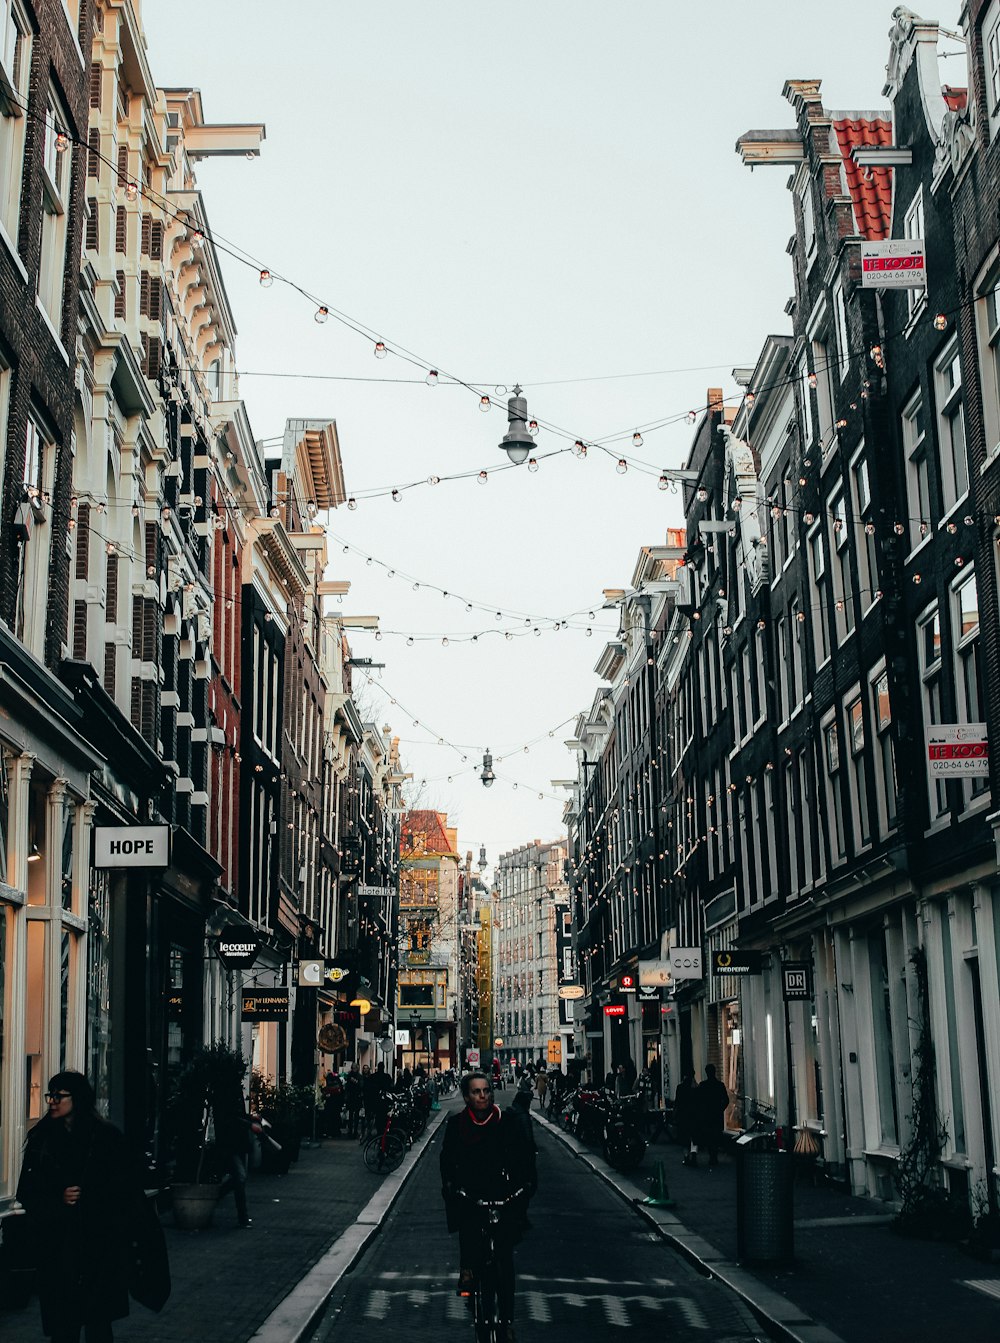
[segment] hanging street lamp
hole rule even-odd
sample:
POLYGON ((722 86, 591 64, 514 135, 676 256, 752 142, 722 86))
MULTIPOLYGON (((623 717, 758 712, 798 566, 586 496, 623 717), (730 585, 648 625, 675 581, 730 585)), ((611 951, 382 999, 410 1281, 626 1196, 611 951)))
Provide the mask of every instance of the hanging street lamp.
POLYGON ((492 756, 488 748, 483 757, 481 779, 483 786, 489 788, 493 783, 495 779, 495 775, 492 766, 492 756))
POLYGON ((527 403, 520 386, 515 384, 512 395, 508 400, 508 415, 509 427, 499 446, 506 452, 512 464, 519 465, 524 463, 535 446, 535 440, 528 427, 527 420, 527 403))

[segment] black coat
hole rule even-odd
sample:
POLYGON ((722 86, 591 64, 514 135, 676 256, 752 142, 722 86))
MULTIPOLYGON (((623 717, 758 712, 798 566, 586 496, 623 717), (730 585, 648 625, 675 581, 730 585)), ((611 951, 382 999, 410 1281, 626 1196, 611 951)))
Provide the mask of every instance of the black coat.
POLYGON ((481 1125, 474 1122, 468 1108, 449 1118, 446 1125, 440 1160, 440 1167, 449 1231, 458 1231, 465 1201, 455 1194, 457 1190, 464 1190, 470 1199, 502 1199, 520 1189, 526 1190, 522 1207, 535 1191, 537 1184, 534 1151, 517 1116, 493 1107, 491 1121, 481 1125))
POLYGON ((704 1142, 723 1137, 724 1132, 724 1117, 729 1104, 729 1094, 725 1085, 717 1078, 706 1077, 694 1090, 696 1137, 704 1142))
POLYGON ((46 1335, 83 1323, 109 1321, 128 1315, 129 1228, 141 1192, 133 1175, 122 1134, 113 1126, 99 1119, 78 1124, 71 1130, 46 1115, 29 1134, 16 1197, 26 1210, 30 1236, 30 1251, 35 1261, 43 1330, 46 1335), (78 1203, 69 1207, 62 1201, 65 1188, 78 1185, 81 1191, 78 1203))

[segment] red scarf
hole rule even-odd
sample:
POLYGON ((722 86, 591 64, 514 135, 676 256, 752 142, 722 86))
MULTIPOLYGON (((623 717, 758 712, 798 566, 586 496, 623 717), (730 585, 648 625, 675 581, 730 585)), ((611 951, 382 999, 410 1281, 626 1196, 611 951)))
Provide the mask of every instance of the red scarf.
POLYGON ((465 1145, 474 1145, 483 1141, 489 1127, 494 1121, 499 1121, 501 1112, 495 1103, 482 1121, 475 1117, 470 1107, 466 1107, 459 1116, 458 1123, 458 1130, 461 1141, 465 1145))

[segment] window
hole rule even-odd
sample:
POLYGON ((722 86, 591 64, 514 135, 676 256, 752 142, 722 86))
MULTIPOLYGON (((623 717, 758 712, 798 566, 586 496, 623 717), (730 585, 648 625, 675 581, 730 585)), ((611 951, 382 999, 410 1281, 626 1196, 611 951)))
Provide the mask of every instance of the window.
POLYGON ((956 336, 935 363, 936 398, 938 419, 938 443, 943 511, 946 515, 968 491, 969 483, 964 417, 961 369, 956 336))
MULTIPOLYGON (((982 686, 979 610, 976 573, 970 572, 954 585, 952 592, 953 642, 955 658, 956 704, 959 722, 982 723, 986 717, 982 686)), ((985 793, 988 788, 988 775, 975 775, 963 783, 966 802, 985 793)))
MULTIPOLYGON (((907 210, 904 219, 904 237, 910 239, 923 239, 925 235, 924 228, 924 208, 922 187, 916 193, 907 210)), ((926 303, 926 288, 907 288, 907 310, 910 318, 914 318, 926 303)))
POLYGON ((815 385, 818 422, 817 426, 819 437, 824 453, 829 450, 835 440, 834 409, 831 374, 831 361, 828 342, 825 338, 812 340, 813 370, 816 381, 815 385))
POLYGON ((0 224, 12 246, 16 247, 22 177, 26 119, 24 105, 28 103, 31 30, 25 13, 16 0, 0 0, 0 224))
POLYGON ((53 484, 55 451, 36 419, 29 415, 25 442, 24 499, 19 509, 26 522, 19 548, 18 567, 18 587, 15 628, 16 637, 37 657, 43 657, 47 602, 46 598, 51 540, 51 508, 49 503, 53 484))
POLYGON ((850 349, 848 335, 845 300, 842 282, 837 278, 832 290, 839 373, 839 378, 842 382, 846 376, 850 363, 850 349))
POLYGON ((819 521, 808 535, 809 573, 811 588, 815 596, 815 618, 813 622, 814 660, 817 667, 823 665, 830 656, 829 601, 829 581, 826 558, 826 540, 822 525, 819 521))
POLYGON ((830 833, 829 838, 832 863, 836 864, 846 856, 846 849, 838 727, 836 721, 831 720, 822 729, 830 833))
POLYGON ((927 454, 926 419, 922 394, 919 390, 906 405, 901 415, 901 432, 905 459, 911 550, 916 548, 927 532, 927 527, 932 515, 929 494, 927 454))
POLYGON ((991 139, 1000 126, 1000 5, 993 4, 988 9, 982 24, 983 47, 986 81, 987 109, 991 139))
POLYGON ((851 470, 852 503, 856 528, 859 594, 862 610, 867 610, 876 599, 879 584, 875 529, 873 518, 868 463, 864 456, 855 457, 851 470))
POLYGON ((865 754, 864 702, 859 695, 846 703, 846 714, 851 762, 850 780, 853 806, 855 852, 867 845, 871 838, 865 754))
MULTIPOLYGON (((940 614, 935 603, 918 621, 918 651, 922 685, 923 715, 925 728, 941 722, 941 692, 942 648, 940 614)), ((947 810, 946 788, 944 779, 928 777, 930 819, 932 823, 947 810)))
POLYGON ((804 692, 803 683, 805 614, 800 608, 800 601, 796 596, 790 604, 788 622, 790 650, 791 654, 789 697, 789 710, 792 714, 802 705, 804 692))
POLYGON ((816 239, 815 216, 812 198, 812 182, 807 178, 800 197, 802 213, 803 241, 804 240, 807 263, 811 262, 816 254, 816 239))
POLYGON ((807 359, 803 357, 798 370, 800 382, 802 417, 803 443, 809 447, 813 440, 814 431, 812 409, 812 384, 815 380, 807 365, 807 359))
POLYGON ((897 819, 897 790, 888 675, 885 669, 877 672, 871 683, 872 718, 876 739, 876 778, 879 828, 882 838, 895 827, 897 819))
POLYGON ((38 296, 46 313, 58 331, 60 327, 66 253, 67 221, 72 153, 65 146, 60 150, 59 133, 68 126, 68 120, 54 92, 50 91, 45 115, 42 202, 41 244, 38 277, 38 296))
POLYGON ((843 493, 839 492, 829 500, 829 512, 832 546, 835 623, 838 642, 842 642, 853 631, 855 618, 854 611, 851 557, 845 498, 843 493))

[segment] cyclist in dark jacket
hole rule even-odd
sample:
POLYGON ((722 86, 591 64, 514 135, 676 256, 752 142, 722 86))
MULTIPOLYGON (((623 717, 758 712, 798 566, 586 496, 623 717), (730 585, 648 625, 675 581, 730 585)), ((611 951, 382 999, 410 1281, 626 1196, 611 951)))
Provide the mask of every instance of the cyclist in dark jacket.
POLYGON ((513 1340, 512 1321, 514 1289, 513 1248, 523 1232, 527 1205, 537 1186, 534 1152, 517 1117, 496 1107, 490 1082, 483 1072, 473 1072, 463 1077, 461 1085, 466 1107, 447 1121, 440 1161, 449 1232, 459 1231, 460 1263, 459 1295, 470 1295, 474 1284, 480 1243, 480 1219, 474 1200, 501 1200, 523 1190, 501 1222, 497 1241, 498 1261, 498 1313, 506 1328, 507 1340, 513 1340))

